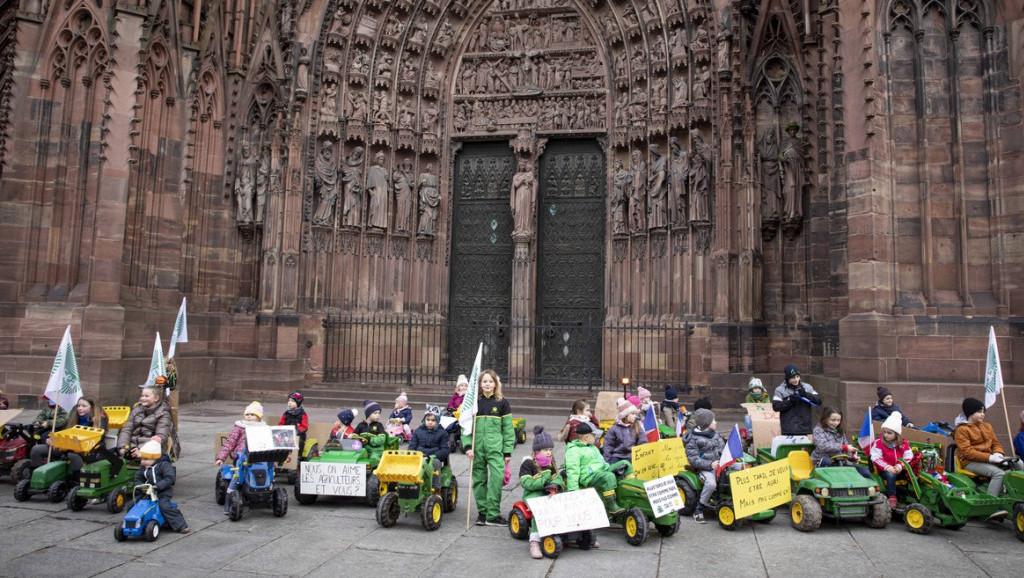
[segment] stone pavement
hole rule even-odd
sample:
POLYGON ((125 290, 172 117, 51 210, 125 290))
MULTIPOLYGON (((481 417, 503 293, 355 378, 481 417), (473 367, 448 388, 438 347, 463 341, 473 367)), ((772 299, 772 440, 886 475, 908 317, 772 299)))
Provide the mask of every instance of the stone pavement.
MULTIPOLYGON (((469 462, 462 454, 452 458, 462 494, 457 511, 445 517, 439 530, 427 533, 416 517, 402 517, 393 529, 377 526, 373 510, 355 502, 324 498, 307 507, 291 500, 288 514, 279 520, 267 510, 250 510, 240 522, 230 522, 214 501, 213 432, 224 430, 241 415, 245 403, 216 401, 181 407, 181 438, 186 452, 179 462, 175 498, 194 532, 188 535, 163 532, 156 542, 115 542, 112 532, 121 519, 97 505, 76 513, 39 495, 22 504, 15 501, 9 484, 0 494, 0 576, 61 577, 215 576, 219 577, 381 575, 408 577, 503 575, 520 577, 670 577, 697 574, 704 576, 924 576, 1011 576, 1020 571, 1024 545, 1016 539, 1011 525, 973 522, 960 531, 936 529, 928 536, 912 535, 898 521, 879 531, 860 524, 826 525, 810 535, 791 529, 785 510, 770 524, 747 525, 734 532, 723 531, 713 520, 702 526, 685 517, 679 534, 663 540, 655 531, 640 548, 627 545, 620 529, 599 530, 600 549, 588 551, 566 550, 558 560, 530 560, 527 543, 512 540, 506 528, 465 526, 469 462)), ((526 416, 529 428, 540 422, 555 436, 564 418, 548 416, 526 416)), ((307 408, 313 421, 333 421, 334 408, 307 408)), ((503 512, 522 494, 514 482, 503 496, 503 512)), ((284 402, 266 405, 268 421, 276 421, 284 402)), ((514 474, 529 445, 520 445, 513 456, 514 474)), ((733 424, 724 422, 719 429, 726 432, 733 424)))

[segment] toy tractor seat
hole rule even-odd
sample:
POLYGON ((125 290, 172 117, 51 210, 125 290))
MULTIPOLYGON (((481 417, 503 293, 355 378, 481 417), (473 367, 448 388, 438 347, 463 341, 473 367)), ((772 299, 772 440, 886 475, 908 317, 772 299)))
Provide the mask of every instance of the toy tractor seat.
POLYGON ((954 471, 959 474, 977 480, 987 481, 988 478, 971 471, 964 468, 955 449, 955 445, 954 445, 953 457, 954 471))
POLYGON ((789 451, 788 456, 791 472, 792 480, 798 482, 809 478, 814 468, 810 458, 810 454, 806 451, 802 450, 789 451))

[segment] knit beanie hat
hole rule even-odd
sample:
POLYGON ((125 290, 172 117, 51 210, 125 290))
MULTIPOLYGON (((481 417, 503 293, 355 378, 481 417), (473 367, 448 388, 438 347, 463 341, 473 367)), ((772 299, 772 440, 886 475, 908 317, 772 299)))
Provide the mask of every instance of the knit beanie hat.
POLYGON ((376 411, 381 411, 381 406, 374 401, 370 400, 364 400, 364 414, 367 418, 376 411))
POLYGON ((257 415, 261 420, 264 414, 263 407, 258 401, 254 401, 245 408, 244 414, 248 414, 251 413, 257 415))
POLYGON ((701 408, 696 410, 694 413, 694 421, 696 426, 702 430, 706 430, 715 419, 714 413, 708 409, 701 408))
POLYGON ((294 400, 297 406, 301 406, 304 398, 302 394, 298 392, 292 392, 288 397, 288 399, 294 400))
POLYGON ((427 404, 422 420, 424 422, 427 416, 433 416, 436 422, 440 422, 440 410, 437 405, 427 404))
POLYGON ((665 391, 665 396, 666 400, 676 400, 678 397, 678 391, 671 386, 666 386, 665 391))
POLYGON ((628 415, 637 413, 639 411, 637 407, 630 402, 623 398, 619 398, 616 403, 616 408, 618 412, 617 420, 624 420, 628 415))
POLYGON ((800 371, 795 364, 787 364, 784 369, 784 376, 786 380, 788 380, 793 377, 800 375, 800 371))
POLYGON ((642 403, 639 397, 635 395, 631 395, 626 398, 626 399, 637 408, 639 409, 642 403))
POLYGON ((544 425, 538 425, 533 428, 534 438, 532 448, 534 452, 547 448, 554 448, 554 443, 552 437, 544 431, 544 425))
POLYGON ((358 409, 347 409, 340 412, 337 415, 338 420, 345 426, 350 426, 353 421, 358 413, 358 409))
POLYGON ((748 383, 748 392, 753 394, 754 389, 760 389, 763 393, 764 389, 763 384, 759 378, 755 377, 751 377, 748 383))
POLYGON ((984 409, 985 409, 984 403, 976 398, 966 398, 962 403, 962 409, 965 417, 969 417, 975 413, 984 409))
POLYGON ((637 392, 638 399, 642 400, 651 398, 651 392, 647 389, 639 385, 637 392))
POLYGON ((894 411, 885 420, 882 425, 882 429, 888 429, 900 435, 902 434, 902 416, 900 412, 894 411))
POLYGON ((149 440, 139 448, 139 454, 140 458, 149 459, 159 459, 162 454, 161 444, 153 440, 149 440))
POLYGON ((464 374, 460 374, 457 379, 456 387, 457 387, 461 385, 469 386, 469 382, 467 377, 464 374))
POLYGON ((404 406, 408 404, 408 398, 406 393, 405 392, 401 392, 395 399, 395 403, 399 403, 404 406))
POLYGON ((595 431, 593 429, 587 422, 583 422, 578 425, 577 426, 575 431, 578 436, 580 435, 591 434, 595 431))
POLYGON ((891 395, 891 391, 885 387, 878 387, 876 391, 879 403, 883 401, 885 397, 891 395))

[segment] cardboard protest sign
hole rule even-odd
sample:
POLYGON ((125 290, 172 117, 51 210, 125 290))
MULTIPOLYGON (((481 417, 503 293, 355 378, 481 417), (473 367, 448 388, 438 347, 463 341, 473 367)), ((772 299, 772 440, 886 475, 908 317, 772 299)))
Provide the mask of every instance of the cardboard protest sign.
POLYGON ((592 487, 580 490, 527 499, 527 503, 537 524, 539 536, 545 536, 605 527, 609 526, 608 517, 601 499, 592 487))
POLYGON ((608 420, 615 421, 618 416, 618 412, 616 404, 616 400, 622 396, 621 392, 616 392, 602 391, 597 393, 597 400, 593 410, 600 423, 608 420))
MULTIPOLYGON (((951 439, 942 434, 923 431, 903 426, 901 436, 906 439, 911 443, 936 444, 940 445, 939 455, 944 457, 946 444, 951 442, 951 439)), ((874 430, 877 436, 881 435, 881 428, 882 422, 874 421, 874 430)))
POLYGON ((644 482, 644 487, 647 493, 648 499, 655 517, 661 517, 671 512, 679 510, 685 506, 673 476, 668 475, 653 480, 644 482))
POLYGON ((789 503, 792 499, 790 479, 789 459, 784 459, 752 468, 730 473, 730 481, 735 512, 737 518, 745 518, 772 508, 779 505, 789 503))
POLYGON ((246 430, 246 440, 248 452, 252 453, 262 451, 281 449, 288 449, 293 450, 297 449, 297 438, 295 426, 256 426, 249 426, 246 430))
POLYGON ((665 476, 672 476, 684 470, 688 463, 681 438, 668 438, 656 442, 638 445, 632 448, 632 461, 636 477, 642 480, 652 480, 665 476))
POLYGON ((2 426, 10 421, 17 416, 22 413, 23 409, 9 409, 5 410, 0 410, 0 426, 2 426))
POLYGON ((304 494, 309 494, 343 496, 366 496, 366 464, 353 463, 313 462, 305 461, 300 464, 299 471, 300 483, 297 487, 304 494))
POLYGON ((743 403, 741 405, 747 412, 751 420, 751 425, 753 440, 753 447, 757 448, 764 447, 769 447, 773 438, 781 434, 779 413, 774 411, 770 403, 763 404, 753 403, 743 403))

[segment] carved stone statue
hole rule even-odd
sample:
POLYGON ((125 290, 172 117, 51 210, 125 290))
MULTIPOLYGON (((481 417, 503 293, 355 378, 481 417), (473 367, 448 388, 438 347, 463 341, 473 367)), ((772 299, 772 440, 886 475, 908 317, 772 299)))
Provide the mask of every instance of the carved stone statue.
POLYGON ((412 195, 412 164, 410 159, 407 158, 402 161, 400 165, 392 174, 394 191, 395 191, 395 231, 400 232, 409 232, 412 213, 413 202, 412 195))
POLYGON ((398 126, 399 128, 412 129, 412 125, 414 120, 414 114, 412 105, 409 99, 405 99, 400 106, 399 111, 399 119, 398 126))
POLYGON ((361 223, 362 189, 362 168, 364 153, 364 149, 357 146, 350 154, 343 168, 343 183, 344 199, 342 221, 342 225, 348 227, 358 227, 361 223))
POLYGON ((782 171, 782 212, 781 216, 786 222, 798 220, 802 217, 802 196, 804 163, 802 143, 798 135, 800 126, 795 123, 789 123, 785 129, 787 134, 781 155, 782 171))
POLYGON ((420 217, 418 231, 419 235, 433 236, 435 232, 435 226, 439 211, 440 193, 438 178, 434 173, 433 164, 428 164, 425 169, 419 176, 418 183, 420 217))
POLYGON ((613 234, 628 234, 628 229, 626 219, 626 215, 630 186, 632 182, 632 174, 624 168, 621 160, 615 159, 613 166, 613 174, 612 191, 610 199, 612 218, 612 230, 613 234))
POLYGON ((670 147, 671 161, 669 173, 669 219, 672 225, 685 225, 687 221, 687 191, 689 164, 687 152, 676 137, 671 137, 669 143, 670 147))
POLYGON ((718 64, 717 62, 718 70, 729 70, 730 66, 730 48, 731 36, 725 24, 721 24, 721 29, 717 37, 717 47, 718 51, 717 56, 718 64))
POLYGON ((779 212, 781 196, 781 184, 779 147, 776 139, 774 127, 769 127, 763 134, 759 143, 758 150, 761 191, 762 219, 766 221, 777 221, 779 217, 779 212))
POLYGON ((437 104, 431 101, 425 104, 422 113, 421 128, 424 133, 435 134, 437 133, 438 126, 438 117, 439 113, 437 104))
POLYGON ((707 65, 702 66, 698 76, 694 83, 693 90, 693 96, 694 100, 706 99, 710 96, 711 76, 711 72, 707 65))
POLYGON ((349 89, 347 95, 347 108, 346 115, 349 120, 355 122, 366 122, 367 118, 367 103, 365 94, 359 90, 353 90, 349 89))
POLYGON ((641 232, 646 230, 645 216, 646 210, 645 194, 646 190, 646 165, 641 151, 637 149, 632 151, 631 162, 632 185, 630 191, 630 230, 634 233, 641 232))
POLYGON ((257 166, 257 160, 252 156, 250 143, 243 143, 241 147, 241 155, 235 180, 234 191, 237 202, 237 221, 241 223, 251 223, 253 219, 253 201, 257 166))
POLYGON ((533 218, 538 188, 538 183, 534 175, 533 169, 529 160, 524 158, 519 161, 518 171, 513 177, 511 191, 511 207, 514 223, 513 236, 533 236, 533 218))
POLYGON ((374 164, 370 166, 367 172, 366 189, 369 197, 367 223, 368 227, 383 229, 388 229, 388 202, 390 190, 389 176, 385 165, 385 156, 383 152, 377 152, 374 158, 374 164))
POLYGON ((710 188, 710 150, 704 141, 700 131, 693 131, 691 138, 690 165, 688 177, 691 189, 692 209, 692 221, 705 222, 710 221, 710 208, 709 204, 710 188))
POLYGON ((258 223, 263 222, 264 208, 267 195, 267 190, 270 183, 271 163, 269 146, 264 146, 259 161, 259 165, 257 173, 256 190, 256 201, 255 212, 253 216, 253 220, 258 223))
POLYGON ((668 224, 666 214, 667 180, 667 158, 661 153, 659 145, 652 143, 649 147, 651 163, 648 175, 648 225, 651 229, 664 227, 668 224))
POLYGON ((326 139, 321 145, 320 152, 316 159, 313 186, 314 192, 320 200, 312 219, 313 223, 317 225, 331 225, 338 192, 338 170, 335 165, 334 158, 334 146, 332 141, 326 139))
POLYGON ((387 92, 382 90, 377 93, 376 98, 375 107, 373 115, 373 122, 381 124, 390 124, 392 120, 390 109, 390 104, 387 92))
POLYGON ((683 108, 687 104, 689 99, 687 78, 685 73, 681 73, 674 75, 673 82, 672 109, 678 109, 683 108))

